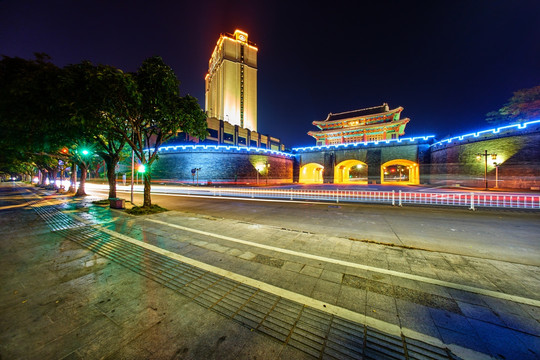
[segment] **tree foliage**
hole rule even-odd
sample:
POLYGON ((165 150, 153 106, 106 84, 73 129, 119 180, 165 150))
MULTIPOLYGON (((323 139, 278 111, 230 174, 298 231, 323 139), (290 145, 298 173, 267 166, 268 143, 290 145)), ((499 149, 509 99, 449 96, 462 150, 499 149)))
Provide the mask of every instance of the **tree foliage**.
POLYGON ((93 64, 87 61, 67 66, 61 69, 51 63, 47 54, 37 54, 33 60, 5 57, 0 61, 0 120, 4 128, 0 140, 0 151, 9 152, 11 156, 0 159, 0 167, 7 170, 27 168, 21 165, 31 164, 55 177, 59 162, 77 164, 81 170, 81 185, 77 194, 83 195, 85 175, 92 161, 89 154, 81 154, 83 148, 90 149, 106 161, 110 190, 109 197, 116 197, 115 169, 127 142, 147 170, 144 175, 145 193, 143 207, 151 207, 150 193, 151 165, 157 158, 159 146, 181 131, 203 139, 206 135, 206 115, 200 108, 196 99, 190 96, 180 97, 178 79, 170 67, 166 65, 160 57, 153 57, 144 61, 136 73, 125 73, 111 66, 93 64))
POLYGON ((503 107, 496 111, 493 111, 487 114, 487 121, 494 124, 513 123, 520 123, 540 119, 540 86, 536 86, 531 88, 523 89, 516 91, 513 95, 503 107))
MULTIPOLYGON (((127 124, 125 120, 134 107, 139 103, 139 95, 136 90, 136 84, 131 75, 123 73, 122 71, 111 66, 101 65, 94 65, 86 61, 79 64, 71 65, 65 68, 64 82, 69 90, 71 99, 70 104, 70 115, 79 122, 84 130, 84 136, 85 140, 94 144, 96 154, 100 156, 107 164, 107 176, 109 184, 109 198, 116 198, 116 182, 115 169, 122 156, 122 152, 126 144, 123 134, 116 128, 125 130, 127 124)), ((86 166, 90 163, 83 162, 78 165, 86 166)))
POLYGON ((80 132, 78 125, 72 122, 67 111, 65 94, 62 90, 62 70, 52 63, 46 54, 36 54, 35 59, 27 60, 16 57, 12 58, 4 56, 0 62, 0 121, 2 125, 2 136, 0 136, 0 149, 1 153, 7 153, 18 162, 23 162, 34 165, 44 173, 53 176, 58 170, 59 151, 66 143, 70 143, 80 132))
POLYGON ((3 126, 2 145, 24 153, 46 153, 55 152, 66 143, 70 141, 80 133, 80 126, 72 122, 68 113, 66 93, 62 91, 62 70, 50 62, 50 58, 45 54, 36 54, 33 60, 5 57, 0 62, 0 120, 3 126))
POLYGON ((144 180, 144 199, 143 208, 152 206, 150 197, 151 183, 151 165, 157 158, 159 147, 165 142, 176 135, 180 130, 203 139, 206 137, 206 115, 200 108, 195 98, 188 95, 182 99, 179 95, 179 81, 171 68, 165 64, 160 57, 152 57, 145 60, 134 76, 137 84, 137 90, 140 95, 140 101, 134 103, 126 117, 127 127, 121 122, 114 122, 115 129, 122 134, 146 170, 143 176, 144 180))

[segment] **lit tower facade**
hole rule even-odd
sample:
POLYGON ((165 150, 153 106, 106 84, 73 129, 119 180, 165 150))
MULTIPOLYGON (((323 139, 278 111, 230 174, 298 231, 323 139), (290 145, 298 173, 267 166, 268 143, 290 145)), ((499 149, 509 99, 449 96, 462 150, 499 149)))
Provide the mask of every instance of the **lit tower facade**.
POLYGON ((205 109, 209 118, 216 118, 252 131, 257 131, 257 47, 248 40, 248 34, 237 29, 233 34, 221 34, 216 46, 209 61, 209 68, 205 80, 205 109))

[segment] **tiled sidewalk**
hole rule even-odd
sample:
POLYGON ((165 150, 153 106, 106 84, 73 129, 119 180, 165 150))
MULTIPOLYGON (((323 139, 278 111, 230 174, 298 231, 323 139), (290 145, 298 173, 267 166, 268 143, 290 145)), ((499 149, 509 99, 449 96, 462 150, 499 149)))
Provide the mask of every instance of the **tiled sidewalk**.
MULTIPOLYGON (((27 205, 0 211, 0 278, 0 358, 5 359, 166 359, 180 358, 197 359, 287 358, 302 359, 307 356, 302 352, 239 325, 214 312, 205 309, 184 296, 154 281, 133 272, 121 265, 94 253, 86 248, 51 231, 34 210, 27 205)), ((4 197, 27 197, 27 192, 0 190, 0 206, 4 197)))
MULTIPOLYGON (((313 233, 289 230, 242 221, 206 216, 191 216, 173 211, 145 217, 132 217, 121 212, 88 204, 88 198, 83 203, 71 201, 58 208, 75 221, 83 221, 90 227, 114 232, 203 263, 333 306, 400 328, 405 333, 414 331, 428 338, 437 339, 464 358, 487 357, 511 359, 536 359, 540 353, 540 307, 540 272, 538 267, 457 255, 381 245, 332 236, 323 232, 313 233)), ((14 330, 20 340, 28 336, 39 338, 39 331, 27 333, 9 322, 20 318, 24 299, 19 300, 17 286, 41 289, 45 297, 52 298, 50 287, 58 289, 58 281, 69 294, 83 294, 73 299, 51 303, 33 318, 21 322, 27 325, 33 320, 47 316, 47 321, 62 324, 49 314, 67 302, 72 314, 85 313, 90 309, 93 317, 66 327, 71 330, 108 323, 107 319, 120 328, 142 326, 140 335, 134 329, 120 341, 100 349, 61 333, 56 339, 44 339, 43 346, 34 349, 35 358, 47 348, 53 353, 66 346, 65 355, 72 357, 103 353, 113 358, 121 357, 134 358, 144 353, 159 358, 155 347, 139 340, 153 328, 161 328, 165 318, 179 316, 175 310, 176 296, 158 283, 140 279, 140 275, 127 271, 123 267, 45 230, 44 224, 27 210, 9 212, 19 227, 8 227, 9 222, 2 216, 2 229, 12 228, 14 242, 2 242, 2 262, 11 273, 22 266, 24 275, 13 277, 3 285, 7 311, 15 309, 13 317, 2 317, 10 327, 0 334, 1 343, 14 344, 9 338, 14 330), (149 308, 140 305, 140 298, 166 304, 167 313, 156 317, 149 308), (117 304, 135 307, 134 314, 140 314, 141 318, 120 310, 117 304), (43 271, 43 282, 22 277, 43 271), (35 257, 27 248, 35 248, 40 257, 35 257), (114 280, 120 274, 130 280, 114 280), (129 283, 145 285, 131 289, 129 283), (143 347, 146 352, 138 353, 133 350, 143 347), (115 323, 115 316, 125 316, 115 323), (34 233, 31 223, 39 230, 34 233), (50 347, 57 342, 63 346, 50 347), (146 290, 151 288, 151 298, 146 290)), ((246 335, 239 336, 246 341, 226 354, 244 358, 268 346, 270 350, 259 354, 258 358, 307 357, 295 347, 280 347, 268 337, 259 334, 253 338, 246 335)), ((204 342, 230 343, 205 334, 201 328, 196 334, 197 339, 187 336, 197 349, 202 352, 204 342)), ((180 296, 179 304, 196 314, 188 323, 197 327, 197 317, 206 318, 196 304, 180 296)), ((98 331, 88 337, 106 338, 110 333, 98 331)), ((152 339, 159 343, 164 341, 165 333, 154 334, 152 339)), ((223 353, 223 348, 216 348, 211 357, 223 353)), ((197 353, 189 349, 184 352, 191 358, 197 353)), ((220 317, 216 322, 221 324, 226 318, 220 317)), ((36 329, 46 327, 45 322, 36 329)))

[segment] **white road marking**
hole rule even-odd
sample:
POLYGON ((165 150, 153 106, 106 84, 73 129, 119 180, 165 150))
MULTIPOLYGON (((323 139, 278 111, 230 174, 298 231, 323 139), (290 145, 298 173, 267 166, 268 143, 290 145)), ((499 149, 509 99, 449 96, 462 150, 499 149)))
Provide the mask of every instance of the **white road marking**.
MULTIPOLYGON (((98 229, 111 235, 133 244, 147 249, 172 259, 174 259, 199 268, 227 278, 262 290, 289 300, 304 304, 320 311, 338 316, 345 319, 372 327, 392 335, 399 336, 404 335, 410 338, 425 342, 438 347, 443 347, 450 346, 443 343, 437 338, 406 328, 377 319, 334 305, 317 300, 304 295, 300 294, 226 270, 181 255, 135 239, 104 227, 100 225, 93 225, 98 229)), ((452 345, 452 350, 457 353, 462 353, 469 350, 452 345)), ((478 352, 476 356, 482 356, 478 352)))
POLYGON ((300 257, 336 264, 347 266, 393 276, 455 289, 492 297, 535 306, 540 308, 540 301, 523 297, 475 287, 445 281, 417 275, 360 264, 326 257, 262 244, 200 230, 190 228, 154 219, 147 219, 145 220, 186 231, 246 245, 300 257))

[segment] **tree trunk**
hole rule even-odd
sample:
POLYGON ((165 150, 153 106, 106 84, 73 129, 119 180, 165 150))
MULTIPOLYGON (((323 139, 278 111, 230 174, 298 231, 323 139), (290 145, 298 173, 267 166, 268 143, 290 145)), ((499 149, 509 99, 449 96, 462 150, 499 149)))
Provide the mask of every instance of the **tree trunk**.
POLYGON ((75 193, 77 189, 77 185, 76 187, 77 181, 77 165, 73 162, 72 161, 71 168, 71 175, 70 186, 68 190, 68 192, 73 193, 75 193))
POLYGON ((41 176, 41 186, 46 186, 47 173, 43 170, 40 170, 41 176))
POLYGON ((150 207, 152 206, 151 201, 151 197, 150 193, 151 189, 151 185, 150 180, 151 180, 151 176, 148 170, 143 174, 144 184, 144 198, 143 207, 150 207))
POLYGON ((117 194, 116 193, 116 176, 115 172, 116 164, 118 163, 118 159, 116 158, 110 158, 105 160, 107 171, 107 175, 109 186, 109 199, 114 198, 116 198, 117 194))
POLYGON ((56 179, 58 170, 56 168, 52 168, 49 173, 50 173, 50 185, 52 181, 52 184, 54 189, 58 189, 58 187, 56 183, 56 179))
POLYGON ((86 196, 85 189, 85 184, 87 172, 87 168, 85 166, 81 166, 81 175, 80 184, 75 196, 86 196))

